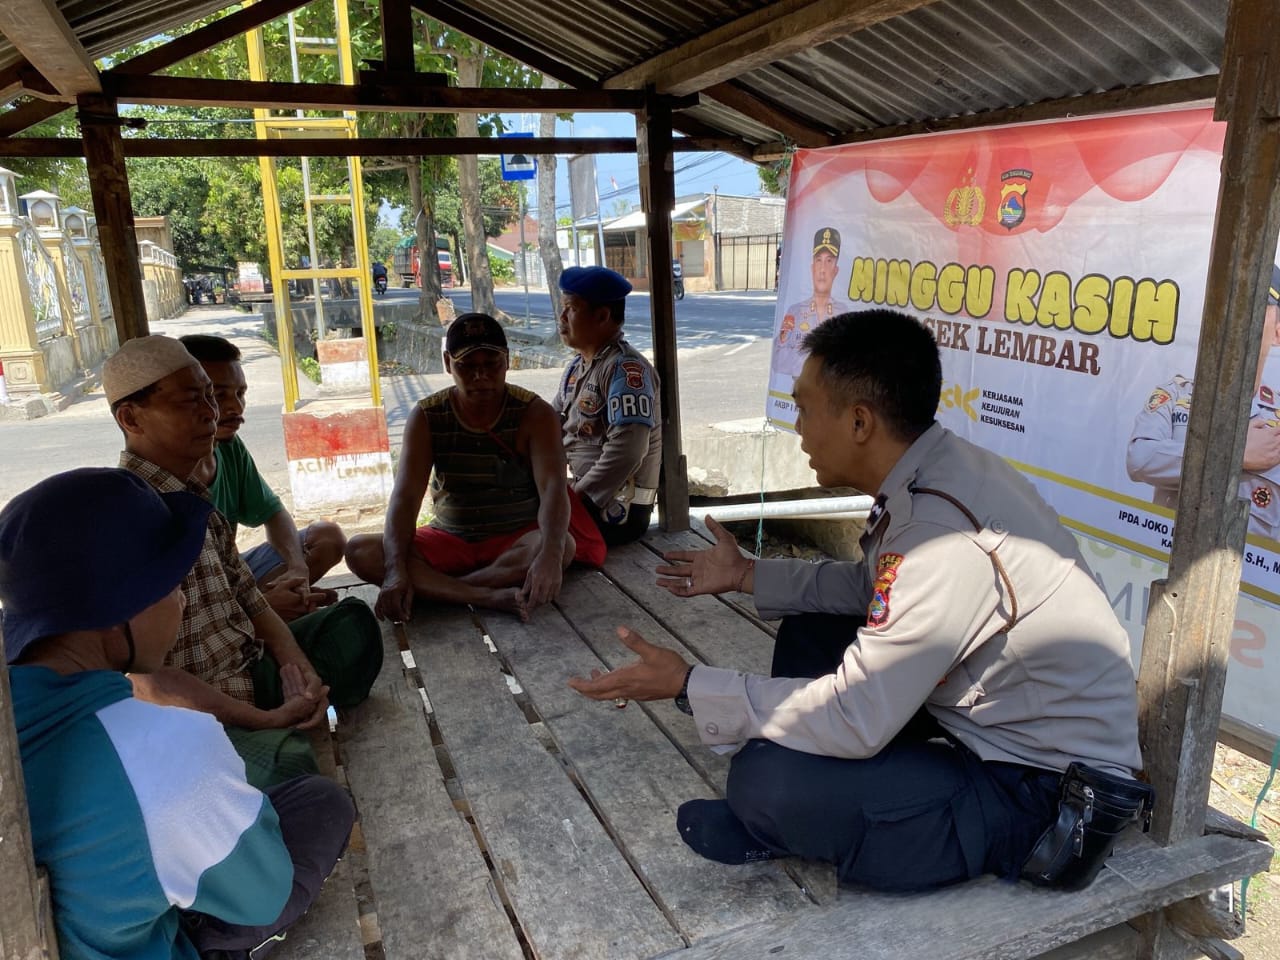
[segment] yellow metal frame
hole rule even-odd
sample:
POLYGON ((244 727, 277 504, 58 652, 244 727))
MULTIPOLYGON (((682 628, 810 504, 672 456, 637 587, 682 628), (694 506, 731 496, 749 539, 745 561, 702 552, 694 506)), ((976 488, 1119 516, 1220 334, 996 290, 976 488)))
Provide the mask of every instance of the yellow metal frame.
MULTIPOLYGON (((354 264, 351 268, 321 268, 286 269, 284 263, 282 210, 277 184, 275 158, 259 157, 266 227, 269 265, 277 320, 277 335, 283 370, 285 411, 295 411, 299 395, 291 306, 288 288, 288 280, 354 279, 359 281, 359 303, 370 378, 372 406, 382 405, 377 353, 376 334, 361 161, 358 157, 347 157, 350 195, 305 195, 304 202, 309 223, 315 202, 351 204, 354 264)), ((319 132, 343 131, 350 140, 358 138, 357 114, 347 110, 339 117, 301 117, 273 116, 268 109, 254 109, 255 132, 258 139, 304 139, 319 132)), ((314 38, 294 39, 296 53, 338 56, 341 84, 355 83, 347 0, 333 0, 337 38, 317 45, 314 38)), ((268 80, 262 31, 260 27, 246 33, 250 79, 257 81, 268 80)), ((322 311, 317 287, 317 311, 322 311)))

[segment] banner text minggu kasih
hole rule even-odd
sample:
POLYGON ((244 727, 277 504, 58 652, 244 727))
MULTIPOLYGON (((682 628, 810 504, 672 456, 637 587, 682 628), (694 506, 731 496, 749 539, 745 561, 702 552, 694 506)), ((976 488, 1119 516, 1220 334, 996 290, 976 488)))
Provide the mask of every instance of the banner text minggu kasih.
MULTIPOLYGON (((1009 323, 1088 335, 1108 333, 1111 337, 1165 345, 1174 342, 1181 294, 1175 281, 1088 274, 1075 281, 1065 272, 1012 268, 1005 278, 1003 317, 1009 323)), ((928 261, 857 257, 852 262, 848 292, 850 301, 967 316, 978 321, 987 317, 994 307, 996 272, 991 266, 950 263, 940 266, 928 261)), ((939 346, 1098 375, 1098 347, 1087 341, 1060 340, 1047 334, 977 325, 976 336, 968 323, 926 320, 938 336, 939 346)))

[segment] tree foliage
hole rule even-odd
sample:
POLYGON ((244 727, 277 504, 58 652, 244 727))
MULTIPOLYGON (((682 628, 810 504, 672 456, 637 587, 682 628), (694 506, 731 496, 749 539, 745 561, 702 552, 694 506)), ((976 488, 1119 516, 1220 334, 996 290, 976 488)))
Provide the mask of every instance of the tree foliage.
MULTIPOLYGON (((136 216, 168 216, 178 260, 185 268, 267 260, 260 165, 257 160, 240 158, 129 159, 128 170, 136 216)), ((369 159, 364 165, 365 215, 371 258, 387 261, 400 232, 380 225, 377 214, 383 202, 407 209, 403 230, 412 231, 422 210, 428 236, 449 235, 459 255, 466 230, 456 157, 389 157, 369 159), (418 169, 418 196, 412 196, 409 166, 418 169)), ((481 63, 481 86, 538 86, 539 74, 424 16, 414 13, 414 58, 417 71, 443 73, 456 84, 459 58, 476 58, 481 63)), ((146 122, 143 130, 126 130, 125 136, 253 138, 254 127, 248 110, 135 106, 124 109, 131 118, 146 122)), ((44 188, 60 194, 66 204, 93 208, 84 163, 78 159, 15 159, 7 163, 20 177, 20 192, 44 188)), ((308 253, 300 160, 278 160, 274 163, 281 202, 286 262, 294 266, 308 253)), ((483 221, 480 236, 496 236, 518 216, 518 184, 502 181, 497 159, 479 160, 477 206, 483 221)), ((358 115, 361 136, 392 137, 455 136, 459 118, 445 114, 368 112, 358 115)), ((246 39, 237 36, 168 68, 164 74, 219 79, 250 79, 246 39)), ((318 258, 336 263, 350 257, 353 233, 349 206, 320 203, 313 208, 318 258)), ((354 62, 382 58, 380 0, 349 0, 349 20, 354 62)), ((267 80, 295 80, 286 17, 263 26, 267 80)), ((310 161, 311 194, 349 194, 346 160, 317 158, 310 161)), ((333 5, 317 2, 296 11, 298 36, 335 36, 333 5)), ((296 78, 304 82, 341 82, 336 56, 299 55, 296 78)), ((77 136, 73 114, 66 113, 31 130, 33 136, 77 136)), ((479 136, 502 133, 501 117, 491 114, 473 117, 479 136)), ((173 38, 161 35, 122 51, 113 60, 126 60, 173 38)), ((193 30, 217 18, 212 16, 189 24, 193 30)), ((326 115, 307 110, 303 116, 326 115)))

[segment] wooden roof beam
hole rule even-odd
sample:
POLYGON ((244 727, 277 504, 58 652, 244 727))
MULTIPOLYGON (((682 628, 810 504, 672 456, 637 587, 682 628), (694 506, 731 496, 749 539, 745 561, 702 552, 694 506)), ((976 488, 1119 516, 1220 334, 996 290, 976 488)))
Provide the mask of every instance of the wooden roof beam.
POLYGON ((151 74, 167 68, 226 40, 235 38, 304 6, 310 0, 258 0, 260 1, 228 15, 114 66, 106 73, 116 75, 122 74, 139 75, 151 74))
POLYGON ((5 0, 0 6, 0 31, 35 70, 48 81, 61 97, 70 100, 82 94, 100 92, 101 88, 97 68, 53 0, 5 0))
MULTIPOLYGON (((309 0, 261 0, 254 4, 118 64, 103 73, 104 77, 126 74, 144 75, 156 72, 286 14, 304 5, 309 0)), ((67 109, 69 104, 32 102, 0 115, 0 137, 14 135, 67 109)))
POLYGON ((21 59, 0 71, 0 104, 7 103, 17 97, 24 95, 45 99, 58 99, 62 105, 59 109, 65 108, 60 95, 46 79, 26 59, 21 59))
MULTIPOLYGON (((193 138, 159 138, 131 137, 122 141, 124 156, 132 158, 187 156, 212 157, 274 157, 321 156, 402 157, 413 156, 498 155, 503 144, 495 138, 320 138, 259 140, 252 138, 209 140, 193 138)), ((545 138, 534 137, 521 140, 521 149, 538 154, 566 153, 623 154, 636 152, 636 139, 632 137, 602 138, 561 137, 545 138)), ((83 141, 73 138, 0 138, 0 157, 77 157, 83 155, 83 141)), ((736 142, 721 136, 674 138, 674 152, 724 152, 736 142)))
POLYGON ((636 89, 652 83, 660 93, 685 94, 699 91, 818 44, 839 38, 926 5, 933 0, 779 0, 604 80, 607 89, 636 89))
POLYGON ((478 113, 495 111, 528 112, 633 112, 641 106, 644 97, 640 92, 591 90, 523 88, 458 88, 426 82, 420 84, 367 82, 354 85, 256 81, 213 80, 181 77, 140 77, 113 74, 104 76, 104 87, 111 96, 123 102, 168 105, 244 108, 269 107, 282 109, 353 110, 404 112, 478 113))
POLYGON ((817 147, 828 146, 834 142, 832 135, 801 120, 784 110, 762 99, 734 82, 723 82, 704 90, 702 95, 775 131, 802 147, 817 147))

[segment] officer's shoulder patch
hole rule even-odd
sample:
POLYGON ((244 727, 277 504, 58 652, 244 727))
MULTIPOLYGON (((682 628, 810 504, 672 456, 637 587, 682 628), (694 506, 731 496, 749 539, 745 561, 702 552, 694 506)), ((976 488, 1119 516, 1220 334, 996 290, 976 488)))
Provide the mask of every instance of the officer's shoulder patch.
POLYGON ((903 555, 895 553, 885 553, 878 557, 876 565, 876 576, 873 586, 872 597, 867 610, 867 622, 869 626, 878 627, 888 622, 890 611, 890 598, 892 586, 897 578, 899 568, 904 559, 903 555))
POLYGON ((1146 407, 1148 411, 1154 411, 1164 404, 1170 401, 1172 397, 1168 391, 1161 387, 1154 390, 1147 401, 1146 407))

